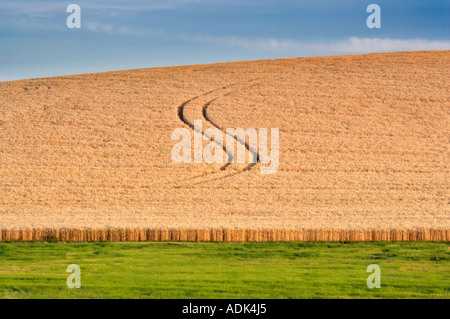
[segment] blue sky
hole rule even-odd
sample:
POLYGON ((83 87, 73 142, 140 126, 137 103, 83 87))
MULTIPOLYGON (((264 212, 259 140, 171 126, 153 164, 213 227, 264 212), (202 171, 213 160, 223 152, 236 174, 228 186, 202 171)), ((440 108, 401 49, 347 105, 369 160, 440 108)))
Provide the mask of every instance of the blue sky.
POLYGON ((159 66, 220 62, 255 59, 413 50, 450 49, 449 23, 450 4, 448 0, 419 1, 415 0, 373 0, 369 1, 353 0, 284 1, 280 0, 170 0, 166 1, 146 0, 83 0, 56 1, 22 0, 9 1, 1 0, 0 5, 0 81, 38 77, 159 66), (381 6, 381 29, 369 29, 366 25, 366 8, 371 2, 381 6), (81 29, 69 29, 66 25, 67 14, 66 9, 71 2, 81 6, 81 29))

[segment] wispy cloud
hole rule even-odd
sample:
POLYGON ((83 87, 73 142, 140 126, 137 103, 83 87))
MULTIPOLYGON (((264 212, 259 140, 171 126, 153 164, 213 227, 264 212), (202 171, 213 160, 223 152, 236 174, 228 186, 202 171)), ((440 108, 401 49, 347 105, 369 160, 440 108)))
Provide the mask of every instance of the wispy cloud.
POLYGON ((47 2, 12 2, 8 3, 0 3, 0 14, 3 16, 8 16, 12 17, 23 16, 38 18, 45 18, 53 16, 58 13, 65 13, 65 9, 68 4, 61 3, 47 2))
POLYGON ((364 38, 352 37, 345 41, 333 43, 322 43, 313 45, 314 48, 338 53, 343 53, 347 52, 352 53, 379 52, 410 51, 431 50, 450 50, 450 40, 439 40, 415 39, 402 39, 380 38, 364 38))
POLYGON ((351 37, 346 40, 337 42, 305 42, 292 40, 288 39, 284 40, 274 39, 246 39, 235 37, 189 36, 185 35, 180 37, 185 40, 190 40, 196 42, 206 42, 237 47, 250 50, 270 51, 291 53, 307 51, 320 51, 326 53, 360 53, 383 52, 431 50, 450 50, 450 40, 405 39, 377 38, 365 38, 351 37))
POLYGON ((179 33, 177 34, 172 34, 162 30, 124 26, 114 26, 110 24, 103 24, 96 22, 90 22, 85 24, 88 30, 96 32, 129 36, 162 36, 191 43, 206 43, 224 46, 235 47, 255 51, 266 51, 284 53, 296 54, 300 55, 307 51, 321 52, 321 54, 358 53, 386 52, 407 51, 436 50, 450 50, 450 40, 405 39, 379 38, 365 38, 351 37, 345 40, 339 41, 308 41, 310 42, 287 39, 265 38, 254 39, 242 38, 234 36, 219 37, 207 35, 195 35, 179 33))
MULTIPOLYGON (((106 10, 143 12, 144 11, 163 10, 179 8, 184 5, 190 5, 203 2, 206 0, 168 0, 164 1, 156 0, 88 0, 79 0, 74 2, 77 3, 84 10, 104 11, 106 10)), ((65 8, 72 2, 60 3, 62 2, 40 1, 27 0, 20 2, 0 3, 0 12, 4 15, 15 15, 22 14, 31 17, 39 17, 48 16, 61 13, 65 14, 65 8)))
POLYGON ((140 28, 125 26, 116 26, 111 24, 107 24, 96 22, 87 22, 84 26, 87 30, 98 33, 104 33, 112 35, 133 36, 143 37, 148 36, 165 36, 168 34, 163 30, 144 28, 140 28))
POLYGON ((249 39, 241 38, 233 36, 227 37, 215 37, 207 35, 177 35, 182 40, 190 42, 196 42, 207 43, 230 46, 243 48, 244 49, 254 50, 275 51, 293 51, 303 49, 305 48, 305 43, 300 42, 291 40, 265 39, 249 39))

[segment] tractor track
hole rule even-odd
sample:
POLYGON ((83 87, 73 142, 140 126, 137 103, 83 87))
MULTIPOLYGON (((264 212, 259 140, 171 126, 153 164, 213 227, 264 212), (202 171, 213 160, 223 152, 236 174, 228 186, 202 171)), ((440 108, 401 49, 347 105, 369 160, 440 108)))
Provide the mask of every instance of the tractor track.
MULTIPOLYGON (((204 132, 196 130, 193 122, 190 121, 185 117, 184 112, 188 105, 196 100, 208 95, 212 94, 221 90, 225 90, 231 87, 248 84, 259 79, 253 79, 247 81, 234 83, 203 93, 183 102, 177 109, 179 118, 182 122, 193 130, 204 135, 204 132)), ((248 171, 260 161, 259 151, 251 149, 249 144, 247 142, 240 139, 236 136, 232 136, 237 142, 245 146, 247 150, 257 161, 252 162, 243 169, 239 171, 226 175, 206 180, 202 180, 195 183, 191 183, 185 186, 192 186, 206 183, 234 176, 248 171)), ((246 89, 255 85, 256 83, 252 84, 236 90, 234 90, 223 95, 212 99, 203 104, 202 109, 202 115, 204 120, 225 134, 231 136, 221 127, 210 118, 208 114, 208 107, 215 101, 226 96, 228 96, 238 91, 246 89)), ((234 157, 226 148, 223 141, 220 143, 214 139, 214 140, 209 136, 205 135, 209 139, 220 146, 227 155, 226 163, 220 167, 220 171, 215 171, 206 173, 183 180, 185 181, 203 177, 218 173, 221 171, 225 171, 234 161, 234 157)), ((183 186, 178 186, 175 188, 179 188, 183 186)))

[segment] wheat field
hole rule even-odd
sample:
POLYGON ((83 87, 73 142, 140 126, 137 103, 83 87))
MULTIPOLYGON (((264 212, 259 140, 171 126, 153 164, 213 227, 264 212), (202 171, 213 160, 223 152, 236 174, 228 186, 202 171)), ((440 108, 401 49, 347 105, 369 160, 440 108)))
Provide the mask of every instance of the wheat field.
MULTIPOLYGON (((294 241, 450 241, 449 162, 450 50, 264 60, 142 69, 13 81, 0 83, 0 240, 123 241, 294 241), (276 174, 262 175, 260 161, 254 165, 242 164, 172 163, 171 151, 176 142, 171 139, 172 130, 183 127, 192 131, 193 120, 202 120, 204 128, 279 128, 279 168, 276 174)), ((211 142, 204 139, 203 146, 211 142)))

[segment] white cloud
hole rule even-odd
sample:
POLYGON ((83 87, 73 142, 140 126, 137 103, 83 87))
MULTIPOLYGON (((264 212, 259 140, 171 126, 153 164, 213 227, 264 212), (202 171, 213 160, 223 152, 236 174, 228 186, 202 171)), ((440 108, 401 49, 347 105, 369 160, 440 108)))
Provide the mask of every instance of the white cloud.
POLYGON ((42 18, 47 18, 53 16, 55 13, 62 12, 65 14, 65 9, 67 5, 60 3, 46 2, 26 3, 9 2, 11 3, 0 3, 0 14, 12 17, 16 17, 22 15, 29 17, 42 18))
POLYGON ((109 24, 103 24, 96 22, 87 22, 84 27, 89 30, 95 32, 100 32, 107 33, 111 34, 113 30, 113 26, 109 24))
POLYGON ((305 42, 288 39, 282 40, 274 38, 264 39, 249 39, 232 36, 224 37, 216 37, 208 35, 171 34, 161 30, 123 26, 115 26, 108 24, 103 24, 96 22, 89 22, 85 24, 87 29, 91 31, 112 34, 131 36, 162 36, 187 42, 202 43, 207 43, 226 46, 242 48, 248 50, 280 52, 301 55, 307 52, 314 52, 317 54, 342 54, 382 52, 409 51, 434 50, 450 50, 450 40, 405 39, 377 38, 365 38, 351 37, 346 40, 335 42, 305 42))
POLYGON ((311 46, 315 49, 340 53, 354 53, 383 52, 406 51, 435 50, 450 50, 450 40, 438 40, 432 41, 424 39, 401 39, 379 38, 362 38, 352 37, 345 41, 334 43, 324 43, 314 44, 311 46))
MULTIPOLYGON (((157 0, 79 0, 75 2, 80 6, 82 10, 95 10, 104 13, 105 10, 128 11, 135 12, 174 9, 184 5, 191 5, 204 2, 206 0, 167 0, 163 1, 157 0)), ((31 17, 45 17, 61 13, 65 14, 65 8, 72 2, 58 2, 44 1, 26 0, 22 2, 18 2, 0 3, 0 13, 8 15, 13 15, 24 14, 31 17)))
POLYGON ((115 26, 111 24, 105 24, 97 22, 86 22, 84 26, 87 30, 99 33, 105 33, 114 35, 135 36, 165 36, 166 32, 162 30, 152 29, 147 28, 143 29, 133 27, 123 26, 115 26))
POLYGON ((320 52, 324 54, 331 53, 361 53, 384 52, 407 51, 434 50, 450 50, 450 40, 438 40, 432 41, 424 39, 401 39, 379 38, 365 38, 351 37, 347 40, 336 42, 304 42, 287 39, 281 40, 273 38, 269 39, 247 39, 235 37, 221 37, 181 35, 179 38, 186 41, 209 43, 237 47, 250 50, 271 51, 277 52, 296 53, 300 54, 306 51, 320 52))
POLYGON ((180 36, 180 38, 197 42, 206 42, 216 44, 232 46, 252 50, 275 51, 293 51, 300 50, 305 48, 305 43, 303 43, 291 40, 265 39, 246 39, 235 37, 222 37, 200 36, 195 36, 193 37, 184 35, 186 36, 180 36))

